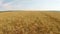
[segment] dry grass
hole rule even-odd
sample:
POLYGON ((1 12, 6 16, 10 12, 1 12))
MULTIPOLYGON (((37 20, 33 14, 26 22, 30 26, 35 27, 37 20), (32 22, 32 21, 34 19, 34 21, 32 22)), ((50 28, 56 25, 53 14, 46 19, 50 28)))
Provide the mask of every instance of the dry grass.
POLYGON ((0 13, 0 34, 60 34, 60 18, 59 20, 60 16, 59 17, 60 14, 57 13, 60 13, 60 12, 55 13, 57 12, 3 12, 5 13, 0 13), (56 16, 57 16, 57 17, 56 18, 56 16))

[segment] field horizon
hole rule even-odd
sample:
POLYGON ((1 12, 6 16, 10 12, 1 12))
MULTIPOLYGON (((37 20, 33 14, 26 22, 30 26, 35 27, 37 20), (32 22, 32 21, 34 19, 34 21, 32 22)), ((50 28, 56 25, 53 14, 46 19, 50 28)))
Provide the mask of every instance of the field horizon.
POLYGON ((0 34, 60 34, 60 12, 52 12, 54 11, 51 12, 47 11, 49 12, 42 11, 44 12, 40 11, 42 12, 38 11, 33 12, 35 11, 22 11, 18 12, 20 11, 14 11, 16 12, 13 11, 9 12, 11 11, 7 11, 5 12, 1 12, 0 15, 0 34))

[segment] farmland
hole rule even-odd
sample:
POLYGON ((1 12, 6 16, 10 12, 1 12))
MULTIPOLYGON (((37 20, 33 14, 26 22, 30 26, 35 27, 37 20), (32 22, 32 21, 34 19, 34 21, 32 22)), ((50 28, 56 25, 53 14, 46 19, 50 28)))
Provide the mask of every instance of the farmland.
POLYGON ((18 12, 20 11, 16 12, 18 11, 14 12, 1 12, 0 15, 0 34, 60 34, 60 12, 44 12, 34 11, 36 12, 32 11, 24 11, 18 12))

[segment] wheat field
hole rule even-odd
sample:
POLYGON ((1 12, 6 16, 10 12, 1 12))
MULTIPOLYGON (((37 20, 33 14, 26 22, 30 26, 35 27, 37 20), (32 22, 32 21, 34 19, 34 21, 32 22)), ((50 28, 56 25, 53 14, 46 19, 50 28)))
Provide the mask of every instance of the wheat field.
POLYGON ((28 11, 30 12, 26 11, 27 12, 22 11, 24 12, 4 12, 0 13, 0 34, 60 34, 60 12, 42 12, 36 11, 37 12, 30 11, 32 12, 28 11))

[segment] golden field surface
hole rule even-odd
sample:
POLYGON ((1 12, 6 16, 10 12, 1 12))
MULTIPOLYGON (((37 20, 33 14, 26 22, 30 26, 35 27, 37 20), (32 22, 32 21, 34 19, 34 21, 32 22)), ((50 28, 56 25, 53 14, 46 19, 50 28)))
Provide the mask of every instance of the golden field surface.
POLYGON ((25 11, 21 12, 4 12, 0 13, 0 34, 60 34, 60 12, 44 12, 34 11, 36 12, 30 11, 32 12, 28 11, 30 12, 27 11, 23 12, 25 11))

